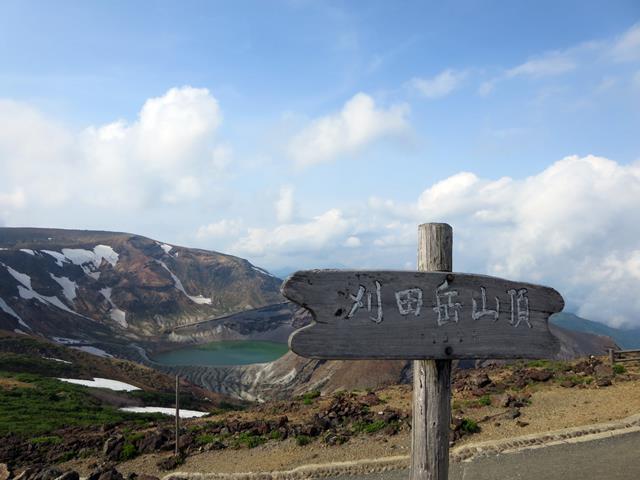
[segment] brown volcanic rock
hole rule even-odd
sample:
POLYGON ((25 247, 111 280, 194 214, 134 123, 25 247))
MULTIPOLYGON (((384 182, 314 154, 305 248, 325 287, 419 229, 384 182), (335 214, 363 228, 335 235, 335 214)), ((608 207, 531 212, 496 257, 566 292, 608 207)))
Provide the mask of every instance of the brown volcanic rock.
MULTIPOLYGON (((145 237, 123 233, 50 229, 0 228, 0 296, 34 331, 48 336, 73 337, 83 333, 92 338, 113 336, 113 332, 122 336, 155 335, 178 326, 284 301, 279 292, 281 281, 243 259, 215 252, 166 245, 145 237), (67 298, 62 285, 53 276, 76 285, 75 298, 67 298), (27 278, 19 274, 27 275, 33 291, 42 298, 24 299, 34 295, 20 279, 27 278), (101 258, 93 253, 101 251, 109 254, 112 249, 118 258, 101 258), (114 313, 116 308, 126 313, 126 324, 114 313)), ((0 329, 29 331, 16 317, 0 309, 0 329)))

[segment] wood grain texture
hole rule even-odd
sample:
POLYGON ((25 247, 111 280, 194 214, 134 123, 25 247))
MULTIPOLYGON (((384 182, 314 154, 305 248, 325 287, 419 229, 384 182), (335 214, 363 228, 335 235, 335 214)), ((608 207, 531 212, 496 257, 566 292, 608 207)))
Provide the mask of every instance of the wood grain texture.
MULTIPOLYGON (((413 360, 413 402, 410 480, 444 480, 448 479, 449 455, 449 435, 451 411, 451 380, 452 360, 413 360)), ((426 224, 419 226, 418 271, 452 271, 452 228, 446 224, 426 224)))
MULTIPOLYGON (((324 359, 451 359, 474 358, 551 358, 560 346, 548 328, 548 316, 563 309, 564 302, 560 294, 552 288, 488 276, 440 272, 311 270, 296 272, 283 285, 284 296, 310 310, 314 318, 314 323, 292 334, 289 340, 290 348, 301 356, 324 359), (417 301, 400 304, 396 292, 419 290, 422 296, 417 316, 417 301), (517 294, 508 294, 524 290, 528 304, 526 320, 518 315, 517 294), (358 307, 355 300, 363 290, 358 307), (446 292, 456 292, 455 296, 447 297, 446 292)), ((520 312, 524 311, 524 300, 520 298, 520 312)), ((409 298, 401 295, 401 301, 409 298)))
POLYGON ((418 271, 432 271, 451 272, 453 268, 452 261, 452 252, 453 234, 451 226, 445 223, 427 223, 419 226, 418 231, 418 271))
POLYGON ((448 476, 449 454, 449 436, 451 412, 451 372, 452 364, 451 360, 415 360, 413 364, 413 400, 411 457, 410 480, 446 480, 448 476))

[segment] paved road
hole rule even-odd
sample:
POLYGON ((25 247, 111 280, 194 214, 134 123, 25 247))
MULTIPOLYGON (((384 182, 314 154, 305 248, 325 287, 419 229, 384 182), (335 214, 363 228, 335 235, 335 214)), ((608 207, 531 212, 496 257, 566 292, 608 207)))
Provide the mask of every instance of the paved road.
MULTIPOLYGON (((470 462, 451 464, 449 480, 631 480, 640 479, 640 432, 626 434, 587 442, 559 445, 484 458, 480 458, 470 462)), ((351 477, 334 477, 329 480, 408 480, 408 471, 398 471, 351 477)))

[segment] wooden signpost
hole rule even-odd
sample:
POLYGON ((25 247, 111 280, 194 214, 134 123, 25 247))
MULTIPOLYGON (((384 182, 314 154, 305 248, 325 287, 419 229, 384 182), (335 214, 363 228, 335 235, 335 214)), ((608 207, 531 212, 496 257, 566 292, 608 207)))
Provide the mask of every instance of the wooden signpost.
POLYGON ((552 288, 480 275, 452 273, 452 229, 448 224, 433 223, 419 225, 418 272, 317 270, 297 272, 287 279, 282 289, 284 296, 310 311, 315 319, 312 324, 293 333, 289 340, 290 349, 304 357, 326 359, 414 359, 411 476, 411 480, 445 480, 448 476, 449 432, 451 393, 451 359, 472 358, 542 358, 554 356, 560 346, 548 328, 548 316, 563 309, 564 302, 560 294, 552 288))

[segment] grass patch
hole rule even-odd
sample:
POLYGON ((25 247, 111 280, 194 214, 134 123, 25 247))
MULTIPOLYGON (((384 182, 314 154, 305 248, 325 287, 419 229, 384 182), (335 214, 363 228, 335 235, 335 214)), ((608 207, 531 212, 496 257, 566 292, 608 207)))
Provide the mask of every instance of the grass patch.
POLYGON ((269 434, 269 438, 273 440, 281 440, 285 437, 284 436, 279 430, 272 430, 269 434))
POLYGON ((468 433, 476 433, 480 431, 480 428, 476 421, 472 419, 468 418, 463 418, 462 423, 460 429, 468 433))
POLYGON ((25 437, 41 436, 66 426, 91 426, 120 423, 130 421, 137 423, 164 419, 160 414, 135 414, 121 411, 114 407, 104 405, 97 399, 88 393, 88 388, 31 373, 0 372, 0 378, 9 378, 30 384, 28 388, 14 388, 10 390, 0 389, 0 436, 12 433, 25 437))
POLYGON ((296 444, 299 446, 304 446, 310 443, 311 442, 311 438, 309 436, 305 435, 300 435, 296 436, 296 444))
POLYGON ((622 374, 626 372, 626 368, 623 365, 619 364, 614 364, 612 368, 613 368, 614 375, 615 374, 622 374))
POLYGON ((372 422, 360 421, 356 422, 352 425, 352 429, 354 433, 363 433, 372 434, 377 432, 382 429, 386 426, 386 422, 383 420, 377 420, 372 422))
POLYGON ((253 435, 247 432, 241 432, 238 436, 234 438, 234 446, 237 448, 243 446, 247 448, 254 448, 266 442, 265 437, 257 435, 253 435))
POLYGON ((38 445, 46 444, 48 445, 59 444, 62 442, 62 438, 54 435, 55 436, 41 436, 30 439, 30 443, 38 445))
POLYGON ((480 397, 477 401, 478 405, 485 406, 490 406, 492 402, 491 400, 491 396, 487 394, 480 397))
POLYGON ((202 445, 204 445, 216 442, 221 442, 221 436, 212 434, 208 434, 204 433, 206 434, 201 434, 197 436, 196 436, 195 440, 197 444, 202 445))
POLYGON ((133 458, 137 456, 138 452, 136 446, 131 443, 125 443, 123 446, 120 456, 121 461, 122 460, 128 460, 133 458))
POLYGON ((316 390, 314 390, 304 394, 301 398, 303 404, 308 405, 312 404, 314 400, 320 396, 320 392, 316 390))

